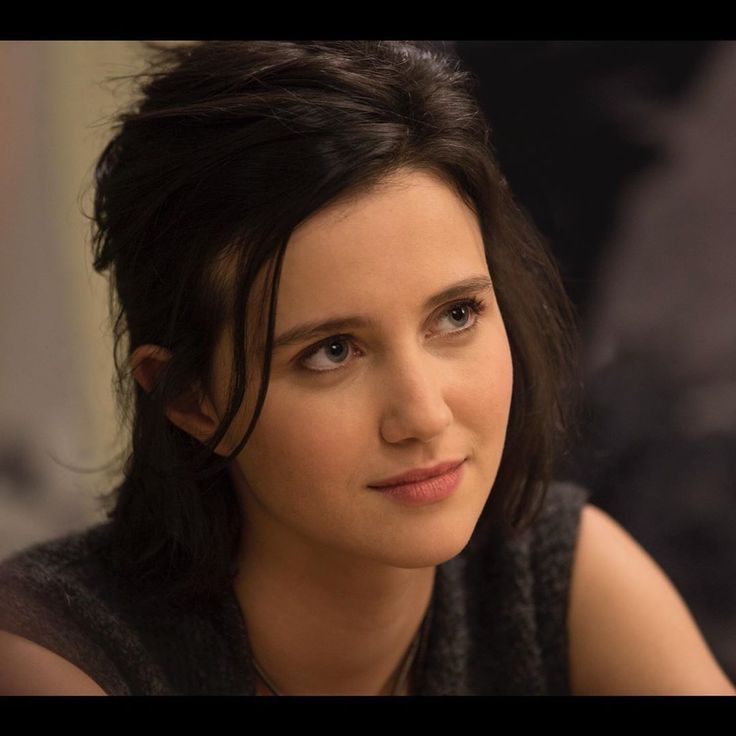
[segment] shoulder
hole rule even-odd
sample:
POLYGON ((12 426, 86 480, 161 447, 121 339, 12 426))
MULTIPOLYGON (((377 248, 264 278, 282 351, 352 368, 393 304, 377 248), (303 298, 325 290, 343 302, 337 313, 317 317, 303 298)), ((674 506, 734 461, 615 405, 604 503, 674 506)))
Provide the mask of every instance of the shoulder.
MULTIPOLYGON (((96 545, 105 526, 98 525, 25 547, 0 561, 0 684, 4 694, 71 694, 74 689, 80 694, 106 694, 86 672, 90 671, 97 681, 102 670, 110 670, 106 653, 100 649, 98 634, 109 630, 109 620, 97 616, 105 611, 105 601, 97 593, 97 584, 101 577, 95 553, 96 545)), ((103 676, 102 683, 114 681, 103 676)))
POLYGON ((83 574, 86 568, 95 561, 99 544, 109 533, 109 523, 99 523, 89 527, 29 545, 0 560, 0 578, 5 582, 22 577, 26 581, 48 581, 59 574, 83 574))
POLYGON ((51 609, 61 612, 66 610, 71 601, 93 589, 95 581, 101 577, 95 553, 95 544, 105 526, 99 525, 27 546, 0 561, 0 629, 12 630, 12 624, 36 618, 51 609))
POLYGON ((572 570, 568 619, 570 671, 570 687, 573 695, 736 695, 736 691, 718 664, 680 594, 658 564, 628 532, 603 510, 589 503, 582 508, 572 570))
POLYGON ((107 694, 96 682, 80 669, 54 652, 32 641, 11 632, 0 630, 0 696, 37 695, 69 695, 94 696, 107 694))

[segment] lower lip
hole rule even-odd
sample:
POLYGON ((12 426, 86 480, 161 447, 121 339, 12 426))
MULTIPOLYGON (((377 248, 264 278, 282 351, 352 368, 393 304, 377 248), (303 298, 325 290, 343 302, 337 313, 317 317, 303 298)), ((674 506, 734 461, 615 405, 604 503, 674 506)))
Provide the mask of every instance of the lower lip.
POLYGON ((372 488, 395 500, 408 505, 422 505, 440 501, 452 495, 460 484, 464 475, 465 461, 446 474, 427 479, 423 481, 393 486, 381 487, 372 488))

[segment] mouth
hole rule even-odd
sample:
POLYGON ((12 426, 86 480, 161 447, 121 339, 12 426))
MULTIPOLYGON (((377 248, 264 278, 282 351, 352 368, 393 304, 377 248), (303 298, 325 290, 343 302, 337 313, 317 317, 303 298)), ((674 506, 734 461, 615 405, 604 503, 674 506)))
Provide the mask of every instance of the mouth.
POLYGON ((443 467, 450 467, 443 474, 426 477, 422 480, 391 485, 371 486, 380 495, 388 498, 392 501, 408 506, 424 506, 441 502, 454 495, 462 483, 465 473, 465 460, 458 463, 443 464, 443 467))
POLYGON ((372 483, 368 487, 377 489, 393 487, 420 482, 446 475, 456 469, 464 462, 466 458, 462 458, 457 460, 446 461, 427 468, 421 468, 413 469, 397 475, 372 483))

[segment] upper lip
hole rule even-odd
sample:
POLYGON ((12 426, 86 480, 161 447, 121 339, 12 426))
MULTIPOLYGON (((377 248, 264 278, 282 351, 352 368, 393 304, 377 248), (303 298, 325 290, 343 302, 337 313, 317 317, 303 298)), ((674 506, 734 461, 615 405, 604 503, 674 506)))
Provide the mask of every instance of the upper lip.
POLYGON ((454 469, 464 462, 464 458, 461 459, 444 462, 428 468, 419 468, 369 484, 369 487, 383 487, 411 483, 442 475, 454 469))

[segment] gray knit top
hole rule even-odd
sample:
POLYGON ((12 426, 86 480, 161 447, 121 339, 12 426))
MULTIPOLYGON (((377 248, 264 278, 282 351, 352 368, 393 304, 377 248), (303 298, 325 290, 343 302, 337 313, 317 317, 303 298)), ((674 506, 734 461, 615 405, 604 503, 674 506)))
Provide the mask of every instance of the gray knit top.
MULTIPOLYGON (((161 602, 144 604, 135 598, 105 566, 95 547, 107 532, 109 521, 65 536, 25 548, 0 562, 0 628, 20 635, 50 649, 82 669, 110 695, 256 695, 256 684, 245 623, 234 590, 224 591, 222 604, 206 611, 171 609, 161 602)), ((591 492, 572 483, 555 483, 549 486, 543 509, 532 527, 516 538, 492 538, 467 548, 458 556, 437 567, 429 634, 413 692, 418 695, 521 695, 536 694, 569 695, 567 616, 572 565, 582 509, 591 492)))

